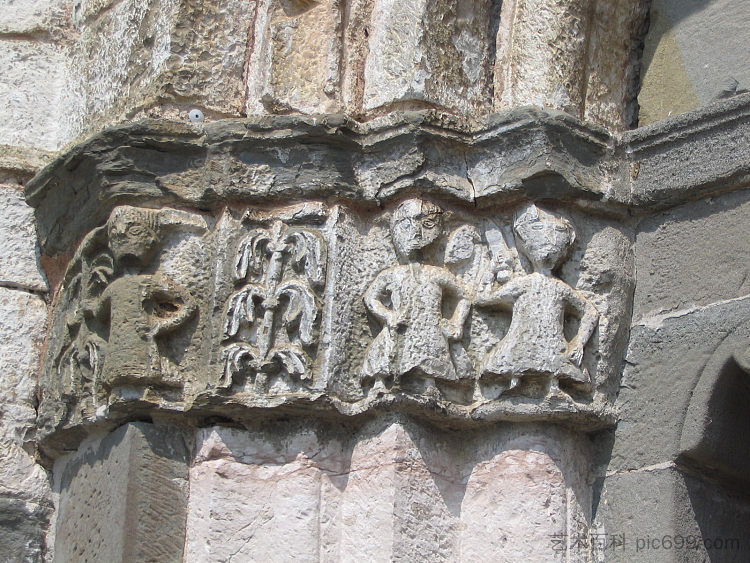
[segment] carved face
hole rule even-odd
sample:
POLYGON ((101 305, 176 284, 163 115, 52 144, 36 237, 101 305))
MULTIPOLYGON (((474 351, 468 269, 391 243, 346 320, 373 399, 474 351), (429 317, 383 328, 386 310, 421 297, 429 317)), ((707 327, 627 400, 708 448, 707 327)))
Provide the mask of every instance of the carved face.
POLYGON ((394 244, 399 255, 403 257, 409 257, 431 244, 439 237, 442 231, 441 210, 434 204, 417 199, 410 199, 401 203, 394 213, 392 225, 392 235, 394 244))
POLYGON ((565 219, 552 214, 538 208, 531 203, 518 215, 514 225, 514 229, 518 238, 519 245, 537 270, 544 269, 551 270, 558 266, 567 253, 575 238, 575 233, 571 224, 565 219))
POLYGON ((131 218, 117 217, 112 221, 108 230, 109 234, 109 244, 115 259, 119 263, 127 265, 143 265, 150 259, 156 247, 157 237, 155 232, 143 222, 131 218))

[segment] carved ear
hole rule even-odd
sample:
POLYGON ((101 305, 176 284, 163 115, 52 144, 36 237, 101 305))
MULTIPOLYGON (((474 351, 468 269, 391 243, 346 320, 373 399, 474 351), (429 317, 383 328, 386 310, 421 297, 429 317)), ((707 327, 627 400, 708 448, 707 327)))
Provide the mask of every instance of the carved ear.
POLYGON ((159 211, 157 215, 159 228, 178 227, 201 234, 208 230, 208 225, 206 219, 201 215, 184 211, 172 209, 165 209, 159 211))

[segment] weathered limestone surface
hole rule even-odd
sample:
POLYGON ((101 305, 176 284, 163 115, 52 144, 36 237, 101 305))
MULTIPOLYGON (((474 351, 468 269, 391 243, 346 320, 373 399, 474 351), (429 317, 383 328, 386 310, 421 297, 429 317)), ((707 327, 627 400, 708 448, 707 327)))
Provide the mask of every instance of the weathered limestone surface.
POLYGON ((272 0, 258 4, 251 54, 249 60, 247 86, 248 90, 247 113, 284 113, 291 111, 306 113, 333 113, 341 109, 340 79, 343 44, 341 39, 345 6, 341 0, 328 0, 321 2, 293 2, 272 0))
POLYGON ((499 3, 483 0, 474 0, 463 2, 412 0, 408 1, 376 0, 372 8, 367 58, 364 68, 363 110, 370 110, 412 102, 425 102, 437 107, 471 115, 486 113, 489 108, 491 77, 499 17, 499 3))
POLYGON ((588 458, 573 434, 530 426, 505 427, 486 432, 459 435, 400 419, 386 419, 361 425, 340 427, 323 422, 315 424, 278 423, 241 431, 218 427, 201 430, 190 476, 191 486, 186 557, 201 560, 227 560, 232 557, 270 560, 333 561, 345 560, 392 561, 411 560, 472 561, 491 552, 497 561, 515 561, 520 556, 555 561, 586 561, 586 551, 572 551, 568 560, 553 537, 587 536, 588 458))
POLYGON ((65 13, 70 8, 65 1, 55 0, 3 0, 0 4, 2 10, 0 14, 0 34, 30 34, 48 31, 61 27, 64 23, 65 13))
POLYGON ((267 0, 255 2, 197 2, 186 0, 71 1, 10 2, 0 21, 0 63, 6 70, 0 80, 0 143, 54 150, 110 125, 148 116, 186 121, 190 107, 200 107, 208 120, 252 114, 341 113, 368 119, 395 108, 444 110, 470 121, 494 111, 530 104, 564 110, 619 131, 631 124, 635 112, 634 91, 645 2, 626 3, 630 7, 591 10, 587 0, 538 0, 501 3, 493 0, 456 2, 326 1, 267 0), (618 40, 603 39, 603 27, 617 32, 618 40))
POLYGON ((750 89, 750 71, 746 59, 746 46, 750 38, 750 7, 744 2, 721 0, 706 2, 698 0, 653 0, 650 16, 651 24, 646 40, 643 62, 643 85, 639 95, 640 123, 644 125, 687 111, 708 105, 718 99, 727 98, 750 89))
POLYGON ((750 301, 747 272, 750 94, 744 94, 747 8, 739 1, 445 0, 208 0, 0 0, 0 174, 4 254, 0 259, 0 337, 6 343, 0 362, 0 558, 31 560, 200 560, 661 561, 748 560, 750 301), (642 124, 704 105, 700 110, 622 134, 638 120, 636 93, 648 8, 651 12, 640 99, 642 124), (61 146, 83 136, 25 187, 36 212, 40 245, 17 189, 61 146), (52 293, 49 324, 44 299, 48 276, 52 293), (53 471, 53 493, 39 461, 53 471), (204 115, 187 121, 191 107, 204 115))
POLYGON ((76 429, 121 421, 133 410, 157 409, 199 418, 228 411, 245 420, 256 409, 291 409, 314 402, 319 410, 354 415, 381 408, 423 412, 455 421, 556 419, 594 429, 608 425, 626 326, 621 319, 630 306, 630 238, 612 217, 583 220, 580 210, 529 204, 479 212, 412 197, 390 205, 384 213, 347 204, 330 205, 315 200, 281 207, 228 207, 215 216, 167 208, 115 207, 106 224, 88 234, 70 264, 58 291, 41 388, 40 427, 54 450, 68 439, 81 439, 76 429), (51 438, 59 429, 69 438, 51 438))
MULTIPOLYGON (((744 408, 750 339, 744 257, 747 163, 740 141, 747 135, 748 96, 739 96, 695 113, 617 137, 556 112, 516 109, 471 127, 436 112, 404 112, 361 123, 341 117, 228 120, 191 126, 152 121, 108 131, 59 158, 27 186, 27 197, 36 206, 44 260, 56 267, 54 312, 42 377, 38 440, 44 454, 54 458, 79 447, 86 435, 110 430, 135 415, 203 427, 190 479, 187 552, 196 558, 289 557, 275 539, 292 536, 300 559, 407 559, 415 552, 434 559, 473 560, 489 550, 532 558, 546 548, 552 560, 626 558, 648 534, 734 534, 747 513, 743 498, 750 461, 743 439, 716 439, 747 425, 744 408), (627 494, 641 482, 656 523, 648 529, 627 494), (62 251, 81 241, 72 257, 62 251)), ((680 560, 673 550, 658 556, 680 560)))
POLYGON ((28 206, 23 198, 22 191, 13 186, 6 186, 0 185, 0 204, 3 209, 3 215, 0 224, 0 238, 4 241, 3 252, 0 256, 0 285, 9 286, 14 286, 26 289, 42 291, 47 290, 47 284, 40 270, 38 259, 38 252, 33 214, 33 209, 28 206))
POLYGON ((0 552, 11 561, 40 560, 51 509, 49 496, 50 490, 46 472, 34 460, 34 446, 26 444, 33 436, 36 414, 35 406, 36 380, 40 350, 44 336, 47 312, 45 304, 38 296, 19 290, 0 288, 0 339, 3 343, 3 352, 0 358, 0 475, 0 552))
POLYGON ((507 10, 512 12, 513 23, 508 48, 506 74, 499 97, 501 107, 512 107, 520 105, 548 106, 580 116, 584 106, 586 54, 589 38, 588 34, 592 12, 589 0, 557 0, 550 2, 543 0, 515 0, 507 10))
POLYGON ((178 429, 143 423, 131 423, 123 426, 101 439, 94 439, 74 454, 58 460, 55 470, 56 477, 55 490, 58 495, 55 561, 182 561, 186 512, 189 445, 184 434, 178 429))
POLYGON ((65 87, 65 74, 66 60, 63 48, 55 44, 20 39, 3 41, 0 35, 0 66, 3 70, 0 77, 0 144, 16 145, 45 150, 55 150, 60 147, 61 111, 61 101, 65 87))

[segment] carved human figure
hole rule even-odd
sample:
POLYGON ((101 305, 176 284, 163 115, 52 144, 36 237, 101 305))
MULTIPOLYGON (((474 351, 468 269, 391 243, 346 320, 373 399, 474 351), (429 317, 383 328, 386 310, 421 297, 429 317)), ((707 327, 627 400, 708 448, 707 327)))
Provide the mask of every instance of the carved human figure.
POLYGON ((158 243, 158 216, 156 211, 125 206, 121 206, 114 210, 107 224, 109 247, 120 275, 105 288, 97 304, 97 314, 109 317, 109 333, 103 370, 103 381, 110 386, 131 383, 162 383, 161 360, 157 344, 158 338, 183 326, 197 311, 196 303, 188 291, 163 274, 139 274, 153 259, 158 243))
POLYGON ((505 337, 487 354, 482 363, 481 370, 483 376, 510 377, 509 389, 515 387, 521 378, 528 376, 548 376, 554 389, 560 379, 584 384, 589 381, 589 376, 581 366, 584 349, 598 322, 598 311, 580 292, 554 276, 553 272, 562 262, 575 240, 575 230, 568 220, 543 210, 529 202, 516 215, 514 223, 515 242, 534 268, 532 274, 515 274, 497 290, 479 295, 476 302, 480 306, 507 307, 512 309, 511 323, 505 337), (565 317, 572 314, 580 319, 576 335, 568 342, 564 334, 565 317))
POLYGON ((462 338, 465 320, 470 309, 470 302, 465 297, 465 291, 455 276, 446 269, 425 264, 422 251, 437 240, 442 234, 441 208, 432 203, 418 199, 410 199, 401 203, 393 214, 391 228, 393 243, 402 264, 381 271, 365 292, 364 301, 367 308, 384 326, 367 349, 361 375, 363 380, 376 379, 375 387, 381 389, 385 378, 392 377, 397 383, 403 375, 412 372, 420 374, 427 382, 428 389, 434 388, 434 379, 455 380, 459 378, 451 356, 449 343, 462 338), (443 300, 449 294, 458 299, 452 318, 443 318, 443 300))

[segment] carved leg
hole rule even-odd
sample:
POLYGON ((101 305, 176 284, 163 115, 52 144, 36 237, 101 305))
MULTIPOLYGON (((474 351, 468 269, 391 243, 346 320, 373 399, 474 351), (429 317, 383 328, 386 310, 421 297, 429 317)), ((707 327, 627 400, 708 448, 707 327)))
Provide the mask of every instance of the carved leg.
POLYGON ((257 372, 255 379, 254 385, 254 389, 257 394, 267 394, 269 385, 268 374, 261 372, 257 372))
POLYGON ((370 393, 376 395, 386 393, 387 389, 385 385, 384 378, 381 376, 376 376, 375 381, 370 393))
POLYGON ((424 377, 425 383, 424 394, 429 398, 437 400, 441 398, 441 394, 435 383, 434 378, 430 377, 424 377))

